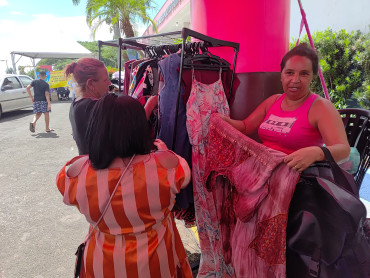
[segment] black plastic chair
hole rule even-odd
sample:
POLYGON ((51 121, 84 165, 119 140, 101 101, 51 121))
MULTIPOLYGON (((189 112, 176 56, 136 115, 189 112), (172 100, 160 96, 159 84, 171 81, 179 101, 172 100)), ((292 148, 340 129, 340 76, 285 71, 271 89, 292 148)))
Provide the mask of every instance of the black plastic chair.
POLYGON ((360 163, 358 171, 354 175, 357 186, 360 188, 362 182, 367 170, 370 165, 370 110, 361 109, 353 108, 343 109, 338 110, 342 118, 345 128, 350 146, 356 148, 360 154, 360 163))

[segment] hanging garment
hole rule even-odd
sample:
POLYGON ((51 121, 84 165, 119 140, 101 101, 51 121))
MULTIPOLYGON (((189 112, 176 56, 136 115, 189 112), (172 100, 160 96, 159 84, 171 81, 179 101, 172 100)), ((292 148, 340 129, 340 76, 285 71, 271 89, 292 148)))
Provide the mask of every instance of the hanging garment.
POLYGON ((191 92, 186 107, 187 109, 186 114, 187 116, 186 125, 192 147, 192 171, 193 183, 194 203, 200 244, 202 255, 197 277, 220 277, 231 277, 232 273, 232 269, 225 265, 219 265, 222 255, 220 252, 214 253, 216 249, 214 246, 219 238, 216 231, 209 225, 210 219, 215 219, 216 215, 214 215, 215 211, 208 208, 207 197, 202 179, 205 171, 205 148, 207 145, 206 137, 208 132, 210 115, 214 113, 220 113, 228 116, 230 112, 226 97, 224 91, 221 78, 221 69, 219 73, 219 78, 215 83, 209 84, 204 84, 196 80, 193 69, 192 75, 193 81, 191 92))
POLYGON ((151 60, 145 59, 141 60, 139 60, 132 63, 133 68, 134 67, 131 71, 130 83, 129 88, 128 95, 132 95, 144 72, 146 68, 151 62, 151 60), (138 63, 136 63, 140 61, 142 62, 138 63))
MULTIPOLYGON (((178 54, 171 54, 164 59, 158 62, 159 69, 163 78, 164 84, 159 94, 159 132, 157 138, 161 139, 166 144, 168 148, 172 150, 179 155, 185 158, 191 168, 191 146, 189 142, 189 138, 186 127, 186 115, 184 103, 180 100, 178 112, 176 136, 176 140, 173 150, 172 148, 174 133, 175 120, 177 97, 177 89, 179 77, 179 74, 176 69, 180 66, 180 58, 178 54)), ((195 224, 195 216, 184 219, 182 215, 189 215, 186 210, 194 211, 194 204, 192 183, 190 183, 188 187, 181 190, 178 195, 177 193, 175 209, 178 212, 174 215, 177 219, 186 220, 187 225, 191 225, 195 224)), ((182 95, 184 91, 182 87, 180 93, 182 95)))
POLYGON ((149 60, 141 65, 138 70, 136 74, 136 79, 134 87, 134 90, 136 90, 141 80, 145 73, 146 73, 146 76, 148 76, 147 80, 145 81, 147 84, 151 83, 151 86, 146 89, 147 88, 144 88, 146 92, 147 95, 150 95, 153 84, 153 81, 152 68, 158 68, 158 61, 155 59, 151 59, 153 60, 149 60), (150 80, 149 78, 150 76, 150 80))
POLYGON ((210 241, 213 245, 212 251, 219 256, 214 258, 214 263, 219 266, 226 265, 234 271, 235 277, 261 278, 268 277, 286 277, 286 227, 289 204, 299 177, 298 172, 290 169, 283 161, 284 153, 268 148, 256 142, 238 131, 217 116, 211 116, 206 153, 205 172, 203 178, 204 186, 204 203, 208 205, 203 214, 213 218, 208 218, 203 217, 210 241))
MULTIPOLYGON (((204 70, 195 71, 195 79, 204 84, 211 84, 219 79, 219 75, 217 71, 204 70)), ((185 104, 187 102, 191 91, 193 78, 191 69, 183 69, 182 78, 182 83, 184 87, 185 91, 183 95, 183 100, 185 104)), ((222 83, 226 97, 229 103, 231 99, 230 91, 230 87, 232 75, 232 70, 223 71, 221 77, 222 75, 222 83)), ((234 80, 233 88, 235 88, 239 85, 238 80, 234 80)))
POLYGON ((134 91, 133 91, 131 96, 134 98, 138 99, 143 106, 144 106, 146 102, 143 94, 144 92, 144 88, 146 88, 146 85, 145 80, 147 76, 147 71, 145 71, 144 74, 138 84, 138 85, 134 91))
MULTIPOLYGON (((134 277, 141 278, 156 277, 188 277, 192 277, 191 269, 171 212, 176 194, 180 191, 181 186, 185 186, 190 180, 190 170, 184 159, 178 156, 179 162, 175 168, 165 168, 160 162, 155 152, 151 153, 149 157, 142 161, 132 164, 122 179, 121 183, 114 195, 110 206, 87 242, 84 252, 83 264, 85 277, 134 277)), ((119 167, 95 170, 88 160, 81 168, 80 172, 74 177, 69 176, 65 169, 68 164, 57 174, 57 186, 62 195, 65 204, 76 206, 92 227, 100 217, 103 208, 124 169, 119 167)))
POLYGON ((123 91, 124 95, 128 95, 128 91, 130 83, 130 76, 132 65, 136 60, 130 60, 124 63, 124 78, 123 83, 124 81, 123 91))
POLYGON ((154 89, 158 90, 159 82, 159 77, 155 77, 154 74, 158 75, 158 64, 156 60, 153 60, 144 68, 146 66, 144 65, 140 67, 145 69, 145 70, 140 73, 138 72, 136 76, 136 81, 139 81, 138 82, 135 89, 134 89, 131 96, 137 99, 145 106, 146 100, 145 96, 146 97, 148 97, 154 94, 153 89, 154 89), (154 83, 154 82, 157 82, 156 87, 154 83))

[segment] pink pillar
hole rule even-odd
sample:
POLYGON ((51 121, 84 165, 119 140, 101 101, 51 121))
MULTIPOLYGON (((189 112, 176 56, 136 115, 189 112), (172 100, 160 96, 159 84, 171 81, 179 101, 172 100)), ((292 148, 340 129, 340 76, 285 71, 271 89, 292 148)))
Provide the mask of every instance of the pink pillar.
POLYGON ((236 68, 236 72, 275 72, 280 71, 280 61, 284 54, 288 51, 289 45, 290 5, 290 0, 233 0, 229 1, 219 0, 191 0, 191 29, 199 32, 219 39, 232 41, 240 43, 240 50, 236 68))
MULTIPOLYGON (((282 92, 280 77, 280 61, 289 48, 290 6, 290 0, 191 0, 191 29, 218 39, 241 43, 236 65, 236 77, 238 85, 234 92, 234 100, 231 104, 231 117, 235 119, 242 119, 249 115, 263 100, 273 94, 282 92)), ((233 58, 233 52, 228 48, 223 48, 218 50, 212 49, 212 53, 219 55, 231 62, 233 58)))

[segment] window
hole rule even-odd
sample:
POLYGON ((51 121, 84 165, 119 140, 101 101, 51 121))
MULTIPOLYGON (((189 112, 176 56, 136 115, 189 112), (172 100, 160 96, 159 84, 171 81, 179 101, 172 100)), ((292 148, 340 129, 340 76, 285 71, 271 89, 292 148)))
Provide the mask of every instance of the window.
POLYGON ((11 85, 13 90, 14 89, 22 88, 22 86, 19 80, 15 77, 7 77, 4 79, 3 86, 6 85, 11 85))
POLYGON ((19 78, 23 84, 24 86, 25 87, 26 87, 31 84, 31 83, 33 80, 32 78, 24 76, 19 76, 19 78))

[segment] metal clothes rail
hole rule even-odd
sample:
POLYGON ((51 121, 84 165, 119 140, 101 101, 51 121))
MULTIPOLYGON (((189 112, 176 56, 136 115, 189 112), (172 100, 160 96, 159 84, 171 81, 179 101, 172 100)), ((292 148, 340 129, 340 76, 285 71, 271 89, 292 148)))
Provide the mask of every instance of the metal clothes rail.
POLYGON ((177 94, 176 111, 174 127, 174 135, 172 145, 172 149, 174 149, 176 139, 177 129, 178 113, 180 100, 181 84, 182 77, 184 66, 184 58, 186 53, 187 45, 192 44, 191 42, 187 42, 188 37, 191 37, 201 41, 208 47, 230 47, 234 48, 234 55, 230 88, 230 96, 232 92, 237 56, 239 49, 239 43, 221 40, 211 37, 205 35, 187 28, 184 28, 180 31, 178 31, 139 37, 123 38, 113 41, 98 41, 99 53, 99 61, 101 58, 101 46, 106 45, 115 47, 119 47, 119 90, 121 90, 121 78, 122 58, 121 54, 123 50, 130 49, 143 50, 145 53, 150 48, 152 49, 156 47, 171 46, 177 45, 177 47, 168 47, 171 53, 175 53, 181 48, 181 57, 179 77, 177 88, 177 94))

